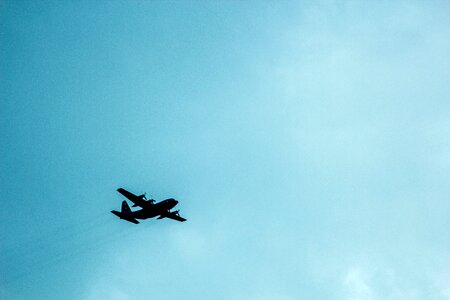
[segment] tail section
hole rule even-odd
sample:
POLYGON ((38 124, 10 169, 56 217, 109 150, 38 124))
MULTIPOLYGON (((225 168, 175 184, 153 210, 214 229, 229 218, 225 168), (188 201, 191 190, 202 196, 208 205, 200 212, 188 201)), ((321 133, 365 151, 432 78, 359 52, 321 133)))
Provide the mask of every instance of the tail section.
POLYGON ((139 222, 134 218, 131 210, 126 201, 123 201, 122 203, 121 212, 115 211, 116 210, 111 211, 112 213, 120 218, 133 223, 138 224, 139 222))
POLYGON ((121 213, 126 215, 131 213, 131 210, 129 206, 125 200, 122 202, 121 213))

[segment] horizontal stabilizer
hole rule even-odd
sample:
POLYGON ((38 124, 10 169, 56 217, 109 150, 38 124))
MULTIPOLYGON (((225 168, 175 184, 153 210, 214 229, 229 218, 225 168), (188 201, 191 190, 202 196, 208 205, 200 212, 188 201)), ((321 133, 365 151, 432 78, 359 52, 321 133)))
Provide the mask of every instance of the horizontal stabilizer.
POLYGON ((135 224, 139 224, 139 222, 134 218, 130 216, 114 210, 113 210, 110 212, 117 216, 121 219, 123 219, 127 221, 131 222, 135 224))

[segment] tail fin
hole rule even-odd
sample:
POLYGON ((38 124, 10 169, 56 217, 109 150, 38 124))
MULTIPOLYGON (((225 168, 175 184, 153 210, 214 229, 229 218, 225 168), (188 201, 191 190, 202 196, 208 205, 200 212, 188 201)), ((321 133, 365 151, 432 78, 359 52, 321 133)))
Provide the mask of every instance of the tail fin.
POLYGON ((122 202, 121 213, 126 214, 130 214, 131 212, 131 210, 129 206, 125 200, 122 202))

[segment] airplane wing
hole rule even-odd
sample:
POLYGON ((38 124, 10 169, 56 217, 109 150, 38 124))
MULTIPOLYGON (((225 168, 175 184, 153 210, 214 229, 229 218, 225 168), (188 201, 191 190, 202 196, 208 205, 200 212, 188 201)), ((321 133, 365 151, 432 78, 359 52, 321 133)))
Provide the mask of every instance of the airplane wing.
POLYGON ((157 219, 165 218, 169 218, 177 221, 182 222, 186 221, 186 219, 182 217, 177 213, 179 212, 168 212, 163 214, 157 219))
POLYGON ((139 199, 139 197, 128 191, 122 188, 120 188, 116 190, 124 196, 131 201, 136 200, 134 199, 139 199))
POLYGON ((140 197, 135 195, 132 193, 122 188, 120 188, 116 190, 132 202, 137 206, 143 207, 147 205, 146 204, 147 202, 140 197))

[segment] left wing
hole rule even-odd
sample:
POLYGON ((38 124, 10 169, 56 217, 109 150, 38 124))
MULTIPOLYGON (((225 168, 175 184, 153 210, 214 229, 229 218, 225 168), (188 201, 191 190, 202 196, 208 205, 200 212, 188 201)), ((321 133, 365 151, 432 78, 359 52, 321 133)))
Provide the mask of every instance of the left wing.
POLYGON ((165 218, 169 218, 177 221, 182 222, 186 221, 186 219, 180 216, 178 212, 179 211, 174 211, 176 212, 166 212, 160 215, 161 216, 157 218, 160 219, 165 218))

